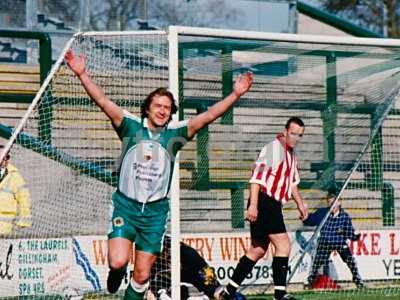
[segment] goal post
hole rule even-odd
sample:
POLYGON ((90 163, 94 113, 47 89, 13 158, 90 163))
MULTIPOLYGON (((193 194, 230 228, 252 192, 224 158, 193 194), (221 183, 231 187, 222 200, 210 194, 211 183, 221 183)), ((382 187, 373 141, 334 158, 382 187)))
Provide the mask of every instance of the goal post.
MULTIPOLYGON (((180 251, 180 212, 179 189, 179 183, 180 179, 179 172, 179 153, 176 159, 173 181, 171 188, 171 203, 170 207, 171 211, 171 236, 173 237, 171 240, 171 253, 175 254, 171 256, 171 283, 172 287, 171 294, 171 299, 181 299, 180 288, 180 271, 181 267, 180 260, 181 262, 180 251)), ((168 30, 169 52, 169 90, 173 93, 174 98, 178 100, 178 107, 179 105, 179 97, 180 93, 179 88, 179 54, 178 33, 173 27, 168 30)), ((173 118, 180 119, 176 114, 173 118)))

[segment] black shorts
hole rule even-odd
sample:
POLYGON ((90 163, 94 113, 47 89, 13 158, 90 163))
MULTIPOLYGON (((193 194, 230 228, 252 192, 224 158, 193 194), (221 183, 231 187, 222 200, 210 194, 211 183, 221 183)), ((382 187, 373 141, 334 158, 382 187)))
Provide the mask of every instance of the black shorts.
POLYGON ((258 207, 258 214, 257 218, 255 222, 250 222, 250 227, 251 239, 257 241, 264 243, 269 241, 268 235, 270 234, 287 233, 286 227, 284 221, 282 210, 282 204, 264 193, 260 192, 259 194, 258 207))

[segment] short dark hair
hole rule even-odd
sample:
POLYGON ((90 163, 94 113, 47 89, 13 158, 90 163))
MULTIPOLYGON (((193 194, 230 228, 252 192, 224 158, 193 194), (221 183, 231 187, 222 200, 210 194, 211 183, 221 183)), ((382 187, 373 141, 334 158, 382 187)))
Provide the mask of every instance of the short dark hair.
POLYGON ((305 127, 305 125, 303 121, 298 117, 290 117, 287 121, 285 127, 287 129, 289 129, 291 123, 294 123, 301 127, 305 127))
POLYGON ((177 111, 177 107, 172 93, 165 88, 161 87, 153 91, 149 94, 141 105, 141 118, 143 119, 148 117, 148 115, 147 111, 148 111, 153 100, 155 96, 167 96, 171 101, 171 114, 169 119, 168 122, 172 120, 172 115, 176 113, 177 111))
POLYGON ((336 186, 330 186, 327 190, 327 195, 330 196, 337 196, 338 192, 338 190, 336 186))

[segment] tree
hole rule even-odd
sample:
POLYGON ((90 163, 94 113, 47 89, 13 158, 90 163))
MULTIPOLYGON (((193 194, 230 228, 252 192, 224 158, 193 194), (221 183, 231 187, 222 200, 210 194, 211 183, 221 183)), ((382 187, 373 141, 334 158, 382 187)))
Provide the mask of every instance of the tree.
POLYGON ((392 0, 318 0, 322 5, 325 8, 330 12, 334 13, 351 20, 357 24, 363 27, 392 38, 396 38, 400 37, 400 21, 399 17, 400 11, 400 1, 392 0))
POLYGON ((75 1, 68 1, 64 0, 58 1, 46 1, 40 0, 42 1, 38 1, 38 5, 39 11, 47 17, 53 17, 58 19, 66 24, 73 24, 78 21, 79 15, 79 2, 75 1))
POLYGON ((21 27, 25 27, 26 22, 25 5, 25 0, 0 0, 0 10, 2 17, 0 24, 0 26, 8 28, 14 27, 15 28, 21 27))
MULTIPOLYGON (((137 16, 136 12, 139 5, 142 1, 122 0, 90 0, 89 15, 88 16, 90 27, 84 29, 97 30, 125 30, 135 28, 135 20, 137 16)), ((80 6, 82 2, 78 0, 66 0, 50 1, 40 0, 40 10, 48 17, 55 17, 69 25, 77 25, 81 16, 81 12, 84 8, 80 6)))
MULTIPOLYGON (((221 25, 229 26, 232 24, 240 25, 240 15, 237 9, 227 7, 226 0, 173 0, 169 1, 161 0, 90 0, 89 18, 90 30, 126 30, 138 28, 137 19, 147 19, 151 25, 163 28, 169 25, 176 25, 218 27, 221 25)), ((48 16, 56 17, 67 24, 77 24, 80 16, 80 0, 62 0, 54 1, 38 0, 40 3, 41 11, 48 16)))
POLYGON ((229 27, 234 24, 237 25, 241 23, 239 11, 233 8, 228 7, 225 0, 181 0, 169 1, 157 0, 155 1, 149 1, 149 17, 152 24, 161 27, 165 27, 169 25, 197 26, 200 27, 219 27, 222 25, 229 27))

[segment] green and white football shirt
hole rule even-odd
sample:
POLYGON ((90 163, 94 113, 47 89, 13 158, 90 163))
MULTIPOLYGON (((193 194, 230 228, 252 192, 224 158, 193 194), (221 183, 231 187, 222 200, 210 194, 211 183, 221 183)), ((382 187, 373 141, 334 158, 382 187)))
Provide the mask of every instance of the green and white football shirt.
POLYGON ((124 111, 124 117, 122 123, 116 130, 123 144, 117 193, 120 193, 126 197, 137 201, 143 203, 153 202, 162 199, 167 198, 170 189, 172 173, 175 160, 177 153, 188 141, 188 132, 187 121, 175 122, 171 122, 165 127, 157 131, 151 131, 148 127, 148 119, 143 120, 124 111))

